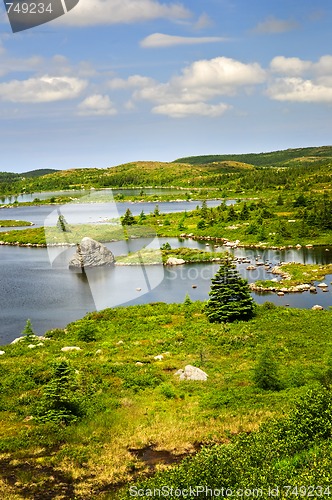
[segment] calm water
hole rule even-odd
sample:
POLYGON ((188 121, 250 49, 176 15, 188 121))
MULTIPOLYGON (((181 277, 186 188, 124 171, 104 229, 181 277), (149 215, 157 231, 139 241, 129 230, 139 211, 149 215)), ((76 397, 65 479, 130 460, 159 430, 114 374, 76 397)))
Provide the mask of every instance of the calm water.
MULTIPOLYGON (((218 264, 197 264, 168 268, 161 266, 151 266, 143 268, 139 266, 95 269, 84 274, 68 271, 68 262, 75 250, 59 248, 45 249, 0 246, 0 344, 8 343, 20 334, 28 317, 32 320, 35 331, 40 335, 50 328, 63 327, 69 322, 81 317, 89 311, 125 304, 138 304, 156 301, 173 302, 183 302, 186 292, 194 299, 207 300, 211 279, 219 268, 218 264)), ((49 206, 21 207, 0 209, 0 219, 15 219, 32 221, 37 227, 56 220, 51 213, 59 209, 70 223, 89 222, 103 222, 105 219, 123 215, 128 206, 135 215, 143 211, 148 214, 154 210, 156 203, 130 203, 101 203, 67 204, 60 207, 49 206)), ((285 261, 322 264, 332 262, 332 247, 329 252, 322 248, 309 249, 269 250, 237 249, 230 250, 237 257, 247 257, 254 263, 258 260, 268 261, 273 265, 285 261)), ((332 305, 331 292, 318 291, 318 295, 313 295, 308 292, 278 297, 274 294, 254 294, 255 300, 260 303, 269 300, 279 304, 308 308, 315 304, 320 304, 326 307, 332 305)), ((152 241, 142 240, 133 240, 128 244, 124 242, 111 243, 107 245, 116 256, 138 250, 144 246, 157 248, 167 240, 173 247, 186 246, 208 250, 214 247, 193 240, 161 239, 152 241)), ((157 203, 161 212, 176 212, 194 209, 199 202, 182 202, 157 203)), ((253 271, 246 271, 246 263, 237 265, 239 270, 250 282, 273 277, 262 266, 253 271)), ((220 205, 220 200, 208 201, 208 206, 220 205)), ((327 276, 325 281, 330 284, 332 276, 327 276)), ((227 200, 228 205, 236 200, 227 200)))
MULTIPOLYGON (((179 212, 194 210, 197 206, 201 206, 201 201, 197 201, 162 202, 156 203, 154 202, 131 203, 125 202, 109 203, 71 203, 60 206, 48 205, 5 208, 0 208, 0 220, 25 220, 33 223, 37 227, 43 226, 48 217, 55 211, 59 210, 65 217, 69 223, 87 223, 102 222, 104 219, 118 217, 123 215, 128 207, 134 215, 139 215, 143 209, 145 214, 149 214, 154 211, 156 204, 158 205, 160 212, 166 213, 179 212)), ((214 207, 220 205, 221 200, 211 200, 207 202, 208 207, 214 207)), ((236 200, 227 200, 226 205, 234 204, 236 200)), ((8 228, 0 228, 0 231, 8 231, 8 228)), ((50 222, 46 222, 48 226, 50 222)))
MULTIPOLYGON (((84 196, 86 196, 91 191, 83 190, 64 190, 62 191, 36 192, 29 194, 23 194, 16 196, 6 196, 0 197, 0 203, 7 204, 15 202, 32 202, 36 197, 40 200, 45 200, 53 197, 66 196, 70 196, 74 198, 84 196)), ((114 196, 120 194, 126 195, 139 196, 143 193, 147 195, 176 195, 183 192, 184 190, 173 188, 135 188, 131 189, 127 189, 95 190, 92 192, 96 195, 104 196, 107 191, 112 192, 114 196)))
MULTIPOLYGON (((31 319, 36 333, 43 334, 46 330, 56 327, 63 327, 69 322, 81 317, 89 311, 126 304, 138 304, 156 301, 173 302, 182 302, 187 292, 193 300, 207 300, 211 279, 218 269, 218 264, 196 264, 166 268, 162 266, 151 266, 143 268, 139 266, 94 269, 86 274, 68 271, 68 262, 75 249, 52 249, 50 256, 47 249, 0 246, 0 277, 1 281, 0 296, 1 309, 0 344, 6 344, 18 336, 23 329, 27 318, 31 319)), ((275 251, 269 250, 264 253, 254 250, 234 249, 233 254, 239 257, 248 256, 254 264, 256 258, 269 261, 273 264, 288 260, 309 263, 329 262, 332 258, 332 248, 329 253, 322 249, 306 249, 287 251, 275 251)), ((293 307, 308 308, 315 304, 320 304, 326 307, 332 305, 331 286, 326 294, 321 291, 316 295, 305 292, 301 294, 287 294, 283 297, 278 297, 274 294, 253 294, 256 301, 261 303, 267 300, 283 305, 288 304, 293 307)), ((129 243, 123 242, 111 243, 107 245, 116 256, 148 246, 157 248, 167 240, 173 248, 180 246, 187 246, 205 249, 213 248, 191 240, 181 241, 169 238, 152 241, 144 240, 134 240, 129 243)), ((237 265, 239 270, 250 282, 260 279, 273 277, 262 267, 258 267, 256 271, 246 271, 246 263, 237 265)), ((325 281, 330 284, 332 276, 327 276, 325 281)))

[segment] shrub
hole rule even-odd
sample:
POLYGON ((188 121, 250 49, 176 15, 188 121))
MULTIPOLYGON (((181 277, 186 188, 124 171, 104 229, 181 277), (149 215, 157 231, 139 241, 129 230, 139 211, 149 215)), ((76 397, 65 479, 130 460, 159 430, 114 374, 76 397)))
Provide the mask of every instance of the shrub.
POLYGON ((254 373, 254 381, 258 387, 264 390, 268 390, 277 391, 281 389, 281 383, 279 379, 277 365, 271 354, 270 350, 265 350, 261 355, 255 368, 254 373))

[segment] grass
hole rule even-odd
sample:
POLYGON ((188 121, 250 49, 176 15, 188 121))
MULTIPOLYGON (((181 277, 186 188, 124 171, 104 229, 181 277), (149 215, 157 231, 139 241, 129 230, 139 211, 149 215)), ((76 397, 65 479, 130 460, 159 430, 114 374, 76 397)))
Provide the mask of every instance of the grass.
POLYGON ((31 222, 26 221, 22 220, 0 220, 0 227, 17 227, 30 226, 34 224, 31 222))
MULTIPOLYGON (((228 443, 230 435, 256 430, 260 423, 271 417, 286 415, 295 398, 324 376, 331 347, 332 314, 327 311, 306 311, 269 306, 259 307, 257 316, 248 323, 240 322, 229 325, 209 324, 203 311, 204 303, 196 302, 190 305, 161 303, 95 312, 61 330, 49 331, 44 345, 30 350, 25 344, 3 346, 5 354, 1 356, 0 461, 5 472, 8 458, 15 465, 14 476, 20 477, 20 482, 11 486, 13 494, 21 498, 24 490, 33 493, 37 481, 40 491, 52 488, 49 477, 73 487, 77 498, 102 498, 102 492, 150 472, 149 465, 136 458, 128 449, 139 449, 154 444, 156 450, 167 450, 175 455, 193 453, 201 444, 228 443), (85 400, 86 415, 76 423, 66 426, 39 423, 29 419, 51 376, 51 364, 57 360, 67 360, 73 372, 77 394, 85 400), (274 392, 261 390, 253 383, 253 370, 260 355, 266 348, 272 351, 279 367, 282 391, 274 392), (199 366, 209 375, 208 382, 180 382, 173 373, 188 364, 199 366), (81 351, 62 353, 61 348, 67 345, 79 346, 81 351), (84 334, 92 331, 95 340, 83 342, 84 334), (161 361, 154 360, 158 354, 164 355, 161 361)), ((0 476, 6 481, 3 471, 0 476)))

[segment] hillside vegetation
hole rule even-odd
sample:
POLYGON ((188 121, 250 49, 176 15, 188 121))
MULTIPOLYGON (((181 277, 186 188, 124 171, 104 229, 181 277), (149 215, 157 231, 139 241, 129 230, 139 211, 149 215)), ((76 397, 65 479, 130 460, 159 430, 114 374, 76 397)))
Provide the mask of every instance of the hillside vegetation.
POLYGON ((299 477, 302 484, 322 485, 331 479, 331 394, 325 389, 331 382, 331 347, 332 316, 330 311, 310 311, 276 307, 269 303, 259 307, 255 318, 248 322, 239 321, 231 324, 209 323, 204 312, 204 303, 186 301, 182 304, 154 304, 94 312, 62 329, 47 331, 46 339, 34 338, 30 323, 25 330, 25 340, 1 348, 0 450, 0 495, 3 500, 36 499, 56 498, 95 499, 113 498, 116 490, 184 458, 193 456, 202 449, 193 460, 189 459, 179 468, 150 480, 147 485, 184 487, 198 483, 232 487, 245 484, 249 487, 256 481, 255 487, 284 483, 293 485, 299 477), (189 364, 199 367, 209 375, 206 382, 180 381, 175 372, 189 364), (278 424, 267 424, 264 431, 256 433, 261 423, 269 421, 273 416, 278 424), (61 351, 65 346, 74 346, 74 350, 61 351), (294 410, 298 398, 305 400, 294 410), (269 361, 262 367, 262 358, 269 361))
POLYGON ((282 186, 289 188, 291 183, 297 182, 301 177, 301 182, 313 184, 317 179, 320 183, 319 175, 330 175, 332 160, 332 147, 326 146, 318 148, 307 148, 293 149, 268 153, 236 155, 216 155, 184 158, 172 163, 145 161, 134 162, 104 169, 92 168, 72 169, 50 173, 43 175, 44 171, 36 171, 24 174, 0 173, 0 195, 62 190, 100 188, 153 187, 161 186, 165 187, 200 188, 219 189, 223 192, 253 189, 262 190, 268 187, 282 186))
POLYGON ((180 162, 194 165, 207 164, 215 162, 230 161, 234 161, 248 163, 257 166, 274 166, 284 164, 294 160, 300 162, 308 161, 309 162, 315 159, 321 159, 325 158, 332 159, 332 146, 324 146, 320 147, 314 147, 290 149, 272 152, 262 153, 233 154, 221 155, 209 155, 186 157, 175 160, 176 163, 180 162))

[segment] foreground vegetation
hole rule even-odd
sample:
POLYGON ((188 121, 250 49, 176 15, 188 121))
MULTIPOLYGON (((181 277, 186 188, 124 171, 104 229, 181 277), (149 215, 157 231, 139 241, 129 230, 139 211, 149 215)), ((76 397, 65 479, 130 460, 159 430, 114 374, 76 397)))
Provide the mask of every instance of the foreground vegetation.
POLYGON ((204 450, 172 472, 156 477, 150 485, 189 485, 195 478, 219 486, 228 473, 227 462, 233 470, 224 486, 242 485, 248 479, 248 488, 257 479, 256 486, 288 479, 292 485, 297 477, 306 485, 311 478, 326 484, 331 470, 329 396, 318 388, 330 384, 332 314, 328 311, 310 311, 276 307, 269 303, 258 308, 252 321, 227 324, 210 323, 205 315, 203 303, 186 300, 184 304, 154 304, 94 312, 66 327, 47 332, 47 340, 35 339, 30 325, 25 331, 26 340, 2 348, 1 363, 0 490, 2 499, 47 498, 50 491, 54 498, 112 498, 121 486, 137 480, 186 456, 192 456, 203 446, 204 450), (173 373, 188 364, 200 367, 208 374, 208 382, 180 381, 173 373), (268 370, 278 384, 267 390, 260 375, 261 358, 274 360, 268 370), (303 396, 315 404, 313 409, 292 410, 297 399, 303 396), (277 424, 266 424, 264 432, 255 433, 261 424, 272 417, 281 421, 277 424), (60 351, 65 346, 79 347, 80 350, 60 351), (298 440, 294 428, 302 430, 298 440), (269 472, 262 484, 264 472, 269 472), (312 396, 304 396, 312 389, 312 396))

